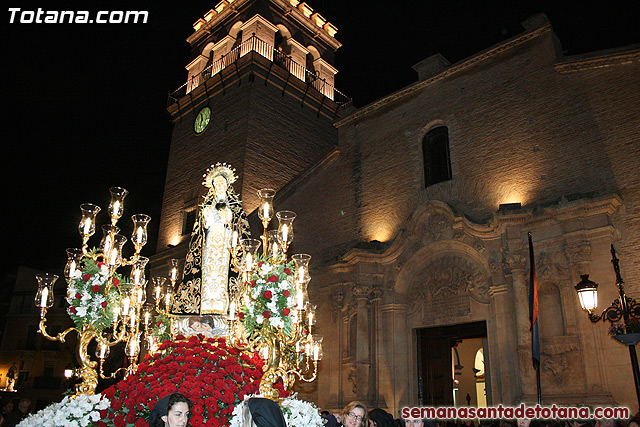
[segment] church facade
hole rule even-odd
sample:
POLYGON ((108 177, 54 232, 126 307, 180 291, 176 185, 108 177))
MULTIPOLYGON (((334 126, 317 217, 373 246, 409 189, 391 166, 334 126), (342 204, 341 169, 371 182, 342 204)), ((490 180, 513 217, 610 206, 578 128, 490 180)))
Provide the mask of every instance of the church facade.
POLYGON ((525 32, 453 65, 437 54, 415 65, 419 81, 356 111, 334 86, 337 29, 305 3, 294 0, 237 1, 220 3, 194 24, 188 82, 170 97, 169 111, 174 120, 157 255, 152 260, 153 275, 165 273, 169 258, 184 259, 195 210, 202 194, 202 172, 215 161, 232 164, 238 171, 237 189, 247 214, 255 210, 258 188, 276 188, 275 208, 296 211, 296 237, 289 252, 313 255, 309 299, 318 306, 317 331, 324 336, 324 354, 316 382, 300 387, 301 395, 328 409, 339 409, 353 399, 396 413, 404 405, 464 404, 464 396, 472 405, 535 403, 536 381, 532 366, 529 325, 527 232, 531 232, 535 249, 540 309, 542 403, 636 406, 628 350, 607 336, 607 323, 592 324, 580 307, 574 288, 583 273, 599 284, 600 311, 617 298, 610 248, 616 246, 628 295, 640 298, 640 103, 636 88, 640 86, 640 50, 628 49, 564 58, 546 16, 536 15, 523 23, 525 32), (482 358, 480 366, 461 361, 465 343, 475 343, 470 352, 482 358))

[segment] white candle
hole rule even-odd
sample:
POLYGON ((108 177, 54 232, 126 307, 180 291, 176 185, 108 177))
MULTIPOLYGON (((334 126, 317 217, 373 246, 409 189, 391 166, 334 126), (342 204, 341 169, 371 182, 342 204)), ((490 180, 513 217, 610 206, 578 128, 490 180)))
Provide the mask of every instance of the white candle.
POLYGON ((125 297, 125 298, 123 301, 123 316, 127 316, 129 311, 130 300, 129 297, 125 297))
POLYGON ((120 307, 117 306, 113 308, 114 320, 113 319, 114 324, 117 323, 118 318, 120 313, 120 307))
POLYGON ((150 314, 148 311, 145 311, 144 316, 144 321, 145 325, 147 325, 149 324, 150 314))
POLYGON ((230 305, 230 315, 229 313, 230 320, 234 320, 235 318, 235 302, 231 302, 230 305))
POLYGON ((136 268, 134 275, 134 284, 138 285, 140 282, 140 270, 136 268))
POLYGON ((47 304, 48 292, 48 288, 46 287, 44 287, 41 294, 41 299, 40 304, 41 308, 45 308, 47 304))
POLYGON ((237 247, 238 243, 238 234, 237 230, 234 230, 232 236, 232 247, 235 248, 237 247))
POLYGON ((70 264, 69 273, 69 277, 73 277, 75 273, 75 268, 76 264, 75 260, 72 260, 70 264))
POLYGON ((296 295, 297 293, 297 308, 298 310, 302 310, 303 308, 303 294, 301 288, 297 288, 296 295))
POLYGON ((112 265, 116 265, 119 253, 118 252, 117 248, 113 248, 111 251, 110 255, 109 264, 112 265))
POLYGON ((100 350, 99 357, 100 359, 104 359, 106 355, 107 347, 107 345, 105 344, 101 344, 100 346, 100 350))
POLYGON ((120 202, 116 200, 113 205, 112 217, 113 216, 117 216, 119 211, 120 206, 120 202))
POLYGON ((263 214, 266 219, 270 218, 269 205, 267 201, 264 205, 264 214, 263 214))
POLYGON ((253 267, 252 266, 253 263, 252 256, 249 252, 247 255, 246 264, 246 271, 251 271, 253 267))
POLYGON ((143 227, 139 227, 137 230, 137 242, 140 246, 142 244, 143 240, 143 236, 144 232, 143 231, 143 227))
POLYGON ((282 228, 282 239, 285 243, 287 241, 288 237, 288 227, 285 223, 282 228))
POLYGON ((85 222, 84 223, 83 233, 84 235, 88 235, 90 232, 91 225, 91 221, 90 218, 86 218, 85 222))
POLYGON ((155 289, 155 299, 158 300, 160 299, 161 291, 160 285, 159 287, 158 285, 155 289))
POLYGON ((317 343, 315 343, 313 347, 313 359, 317 361, 319 358, 319 344, 317 343))

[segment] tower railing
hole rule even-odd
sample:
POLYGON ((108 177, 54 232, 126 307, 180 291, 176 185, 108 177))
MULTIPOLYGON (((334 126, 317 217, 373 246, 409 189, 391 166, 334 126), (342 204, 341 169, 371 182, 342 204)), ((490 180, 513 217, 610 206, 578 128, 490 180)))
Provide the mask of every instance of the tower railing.
POLYGON ((250 38, 235 47, 198 73, 193 75, 179 88, 169 94, 168 99, 168 106, 175 104, 183 97, 209 79, 217 75, 224 69, 234 64, 243 56, 254 51, 271 61, 276 65, 286 70, 295 77, 309 85, 339 105, 348 105, 352 100, 329 83, 315 71, 311 70, 296 62, 289 56, 270 45, 253 34, 250 38))

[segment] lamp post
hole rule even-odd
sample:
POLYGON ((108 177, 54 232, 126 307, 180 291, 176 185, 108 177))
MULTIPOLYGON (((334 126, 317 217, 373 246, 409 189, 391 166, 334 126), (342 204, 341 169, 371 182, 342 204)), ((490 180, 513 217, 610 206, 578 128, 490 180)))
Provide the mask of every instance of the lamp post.
POLYGON ((626 296, 624 289, 624 283, 620 273, 619 262, 613 245, 611 245, 612 262, 616 276, 616 284, 618 288, 619 297, 599 315, 594 313, 597 308, 598 301, 597 294, 598 284, 588 279, 589 275, 581 275, 581 280, 575 287, 579 297, 581 306, 587 313, 591 322, 596 323, 601 320, 608 321, 613 324, 622 320, 622 323, 625 333, 613 336, 615 339, 628 347, 630 356, 638 405, 640 409, 640 371, 635 346, 640 340, 640 333, 632 333, 630 319, 640 320, 640 305, 632 298, 626 296))

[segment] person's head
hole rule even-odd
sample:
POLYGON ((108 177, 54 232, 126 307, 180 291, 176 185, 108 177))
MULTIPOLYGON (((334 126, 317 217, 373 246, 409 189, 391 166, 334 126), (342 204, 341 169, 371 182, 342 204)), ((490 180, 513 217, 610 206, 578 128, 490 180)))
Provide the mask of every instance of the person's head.
POLYGON ((368 427, 368 414, 366 406, 362 403, 357 401, 352 401, 342 410, 341 415, 342 424, 346 427, 368 427))
POLYGON ((185 427, 188 423, 192 403, 187 397, 180 393, 173 393, 162 398, 153 409, 149 425, 152 427, 185 427))
POLYGON ((9 399, 6 399, 1 402, 2 408, 1 406, 2 413, 7 414, 11 413, 13 411, 14 407, 13 401, 9 399))
POLYGON ((22 398, 24 399, 20 399, 19 403, 18 408, 21 412, 25 414, 28 413, 31 405, 31 400, 27 398, 22 398))
POLYGON ((405 426, 408 427, 424 427, 424 420, 420 418, 417 418, 409 417, 404 419, 405 426))
POLYGON ((207 317, 194 317, 190 319, 189 325, 192 329, 197 332, 211 332, 213 328, 211 319, 207 317))
POLYGON ((226 178, 221 174, 219 174, 212 179, 212 185, 217 196, 220 196, 225 195, 228 187, 228 182, 226 178))
POLYGON ((270 399, 257 397, 254 397, 247 400, 243 410, 243 427, 286 427, 286 422, 280 406, 274 401, 270 399))
POLYGON ((628 427, 640 427, 640 412, 629 419, 627 426, 628 427))

